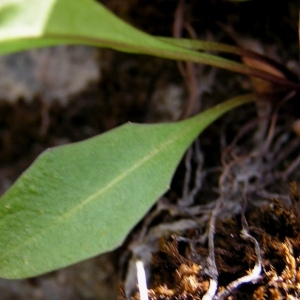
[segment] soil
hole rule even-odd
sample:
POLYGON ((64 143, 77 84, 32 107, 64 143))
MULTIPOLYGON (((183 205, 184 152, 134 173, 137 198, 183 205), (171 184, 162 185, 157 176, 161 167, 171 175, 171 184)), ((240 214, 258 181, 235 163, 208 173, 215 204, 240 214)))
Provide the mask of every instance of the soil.
MULTIPOLYGON (((300 138, 300 98, 297 92, 253 81, 253 78, 194 64, 183 64, 152 57, 131 55, 110 50, 76 46, 63 46, 49 49, 29 51, 0 58, 0 194, 4 192, 44 149, 89 138, 127 122, 151 123, 173 121, 193 115, 231 97, 250 92, 260 92, 263 85, 264 95, 260 94, 258 103, 234 110, 208 128, 190 149, 176 172, 169 192, 163 196, 127 238, 123 246, 115 251, 58 271, 26 280, 0 280, 0 299, 130 299, 140 299, 136 276, 135 261, 140 258, 144 263, 148 279, 149 299, 203 299, 214 299, 207 294, 214 279, 218 286, 216 299, 300 299, 300 225, 299 210, 300 158, 299 154, 300 138), (242 284, 243 278, 258 266, 262 269, 259 275, 242 284)), ((261 53, 275 60, 287 70, 282 76, 299 77, 298 3, 294 1, 265 1, 263 6, 257 1, 235 2, 215 0, 195 1, 182 1, 102 0, 105 5, 124 20, 151 34, 166 36, 179 36, 235 44, 261 53)))

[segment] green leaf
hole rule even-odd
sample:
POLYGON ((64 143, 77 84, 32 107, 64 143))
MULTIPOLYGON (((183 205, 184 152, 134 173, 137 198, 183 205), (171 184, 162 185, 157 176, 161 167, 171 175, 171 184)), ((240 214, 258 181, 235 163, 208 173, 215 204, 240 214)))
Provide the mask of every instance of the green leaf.
MULTIPOLYGON (((180 44, 169 39, 157 38, 141 31, 124 22, 113 14, 102 5, 92 0, 82 0, 78 1, 70 0, 32 0, 28 1, 20 0, 1 0, 0 5, 0 55, 28 49, 63 44, 80 44, 110 48, 121 51, 139 54, 146 54, 170 59, 202 63, 240 73, 252 76, 256 76, 277 83, 299 89, 298 85, 268 73, 215 55, 194 51, 193 47, 198 48, 200 43, 194 44, 181 40, 180 44)), ((210 43, 211 48, 220 47, 225 51, 238 51, 233 47, 210 43)), ((203 47, 209 50, 209 43, 204 42, 203 47)))
POLYGON ((228 110, 253 100, 254 96, 246 95, 223 103, 192 118, 176 123, 147 125, 131 124, 124 125, 98 136, 85 141, 49 149, 42 153, 5 194, 0 202, 0 277, 14 279, 34 276, 72 264, 118 247, 132 228, 142 218, 155 202, 168 188, 173 174, 185 151, 202 130, 228 110))
POLYGON ((211 51, 218 52, 229 53, 237 55, 242 55, 242 50, 238 47, 222 43, 215 42, 209 41, 196 40, 183 38, 179 38, 161 37, 157 37, 158 39, 167 43, 170 43, 177 46, 192 50, 211 51))

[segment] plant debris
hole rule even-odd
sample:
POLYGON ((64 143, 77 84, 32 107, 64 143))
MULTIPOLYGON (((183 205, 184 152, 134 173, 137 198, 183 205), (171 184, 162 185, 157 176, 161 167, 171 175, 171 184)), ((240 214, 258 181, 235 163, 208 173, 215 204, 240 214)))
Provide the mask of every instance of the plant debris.
MULTIPOLYGON (((258 242, 260 246, 262 261, 262 271, 260 275, 255 281, 239 286, 228 295, 224 297, 219 296, 229 287, 231 283, 248 274, 258 260, 253 245, 248 241, 242 238, 240 233, 241 225, 238 217, 231 219, 217 221, 215 231, 215 256, 217 269, 219 274, 217 279, 218 285, 217 295, 210 299, 251 299, 255 300, 272 299, 299 299, 300 295, 300 213, 299 209, 300 199, 300 191, 296 183, 292 182, 290 186, 290 196, 292 204, 288 207, 281 199, 273 199, 270 204, 261 207, 257 207, 247 214, 250 232, 258 242)), ((171 237, 161 240, 158 251, 153 253, 148 294, 150 300, 174 300, 203 299, 209 288, 211 276, 210 265, 207 260, 209 253, 207 244, 199 243, 197 229, 186 232, 184 237, 172 235, 171 237)), ((133 297, 134 300, 140 300, 138 291, 133 297)))

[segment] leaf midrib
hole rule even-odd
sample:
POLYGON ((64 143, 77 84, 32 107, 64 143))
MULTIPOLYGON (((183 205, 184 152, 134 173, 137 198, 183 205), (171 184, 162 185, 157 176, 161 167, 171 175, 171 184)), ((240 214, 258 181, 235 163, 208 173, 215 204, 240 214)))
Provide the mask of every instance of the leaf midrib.
MULTIPOLYGON (((122 173, 110 182, 100 190, 91 195, 72 209, 59 216, 51 222, 47 224, 40 230, 34 235, 29 237, 22 243, 13 248, 8 252, 1 254, 1 258, 4 259, 10 256, 21 248, 35 240, 40 236, 44 234, 45 231, 50 231, 51 228, 73 216, 77 211, 86 206, 95 199, 109 191, 120 182, 121 182, 123 178, 137 170, 140 167, 157 155, 163 152, 168 146, 176 141, 194 127, 190 125, 181 130, 179 130, 175 136, 157 147, 157 148, 152 150, 148 155, 144 157, 130 168, 126 171, 122 173)), ((193 140, 193 138, 190 139, 193 140)))

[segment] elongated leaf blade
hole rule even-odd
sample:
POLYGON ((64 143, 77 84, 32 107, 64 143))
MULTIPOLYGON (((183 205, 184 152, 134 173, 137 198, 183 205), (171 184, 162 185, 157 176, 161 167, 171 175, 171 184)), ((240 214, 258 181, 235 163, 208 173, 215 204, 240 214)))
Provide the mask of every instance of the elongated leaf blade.
MULTIPOLYGON (((99 3, 93 0, 81 0, 77 1, 71 0, 32 0, 28 1, 20 0, 1 0, 0 5, 0 55, 39 47, 52 46, 60 44, 81 44, 115 49, 121 51, 139 54, 146 54, 175 60, 192 61, 209 65, 248 75, 260 77, 278 83, 299 89, 298 85, 262 71, 215 55, 194 51, 193 47, 207 48, 209 44, 204 42, 201 47, 201 42, 195 43, 183 40, 179 41, 154 37, 134 28, 117 17, 99 3)), ((223 44, 222 49, 228 51, 233 51, 234 47, 225 47, 223 44)), ((217 44, 210 44, 210 47, 215 48, 217 44)))
POLYGON ((68 0, 33 0, 29 1, 19 0, 5 0, 4 4, 0 5, 0 46, 0 54, 10 53, 36 47, 51 46, 64 43, 89 45, 112 48, 118 50, 134 53, 148 54, 173 59, 181 59, 186 60, 187 56, 199 62, 206 62, 214 65, 217 64, 229 65, 242 68, 247 67, 237 63, 212 55, 190 51, 181 47, 175 46, 170 43, 166 43, 133 27, 119 19, 103 6, 92 0, 82 0, 78 1, 68 0), (68 12, 68 16, 66 19, 66 12, 68 12))
POLYGON ((186 149, 201 131, 222 114, 234 107, 252 100, 253 96, 245 96, 222 104, 188 120, 176 123, 149 125, 127 124, 91 139, 81 142, 46 150, 3 196, 0 203, 0 276, 6 278, 21 278, 33 276, 63 267, 118 247, 132 228, 145 214, 162 194, 167 190, 176 167, 186 149))

